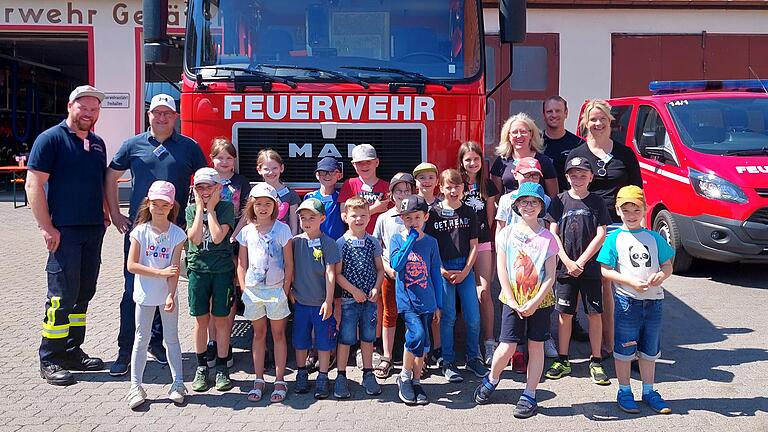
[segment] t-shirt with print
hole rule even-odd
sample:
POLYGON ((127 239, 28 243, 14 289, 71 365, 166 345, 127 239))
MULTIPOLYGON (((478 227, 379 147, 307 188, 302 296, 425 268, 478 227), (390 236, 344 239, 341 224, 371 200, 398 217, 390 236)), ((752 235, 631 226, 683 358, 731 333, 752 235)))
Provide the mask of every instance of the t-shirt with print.
MULTIPOLYGON (((161 233, 156 232, 150 223, 144 223, 134 228, 130 233, 130 238, 137 241, 139 245, 138 264, 155 269, 164 269, 172 264, 173 252, 178 245, 186 240, 187 236, 181 228, 174 224, 170 224, 169 229, 161 233)), ((168 278, 136 274, 134 278, 134 284, 133 301, 139 305, 148 306, 155 306, 164 305, 169 292, 168 278)))
POLYGON ((321 306, 326 299, 326 282, 325 273, 327 265, 334 265, 340 261, 338 249, 335 241, 322 232, 319 238, 310 240, 305 233, 293 237, 294 277, 292 288, 292 293, 298 303, 307 306, 321 306))
POLYGON ((476 213, 477 221, 479 225, 478 230, 478 243, 484 243, 492 241, 492 237, 488 220, 487 198, 497 196, 499 192, 495 185, 490 179, 486 179, 486 199, 482 197, 479 186, 476 183, 468 186, 467 191, 463 200, 463 203, 473 209, 476 213))
POLYGON ((301 202, 299 195, 293 190, 284 185, 283 187, 277 190, 279 204, 278 205, 279 210, 278 215, 279 221, 288 224, 290 215, 290 207, 294 205, 298 206, 301 202))
MULTIPOLYGON (((558 223, 558 229, 564 252, 573 260, 578 259, 596 236, 598 227, 611 224, 611 219, 603 199, 594 193, 590 193, 582 199, 572 197, 570 192, 566 191, 559 194, 552 202, 547 217, 551 221, 558 223)), ((586 264, 579 278, 597 279, 601 277, 600 265, 596 262, 596 253, 586 264)), ((558 265, 557 277, 569 277, 566 267, 561 260, 558 265)))
POLYGON ((565 175, 565 164, 570 151, 583 143, 583 139, 566 130, 562 137, 555 139, 548 137, 546 133, 543 133, 544 149, 544 154, 551 158, 557 174, 560 192, 569 189, 569 184, 565 175))
MULTIPOLYGON (((375 259, 382 256, 382 248, 380 242, 368 233, 361 240, 349 233, 346 233, 336 241, 342 264, 342 270, 341 274, 353 285, 368 295, 374 287, 378 276, 375 263, 375 259)), ((345 290, 342 290, 342 299, 353 299, 352 294, 345 290)))
POLYGON ((442 204, 430 210, 428 219, 425 226, 425 232, 436 239, 438 243, 442 261, 458 258, 468 258, 470 251, 470 240, 478 238, 478 226, 476 213, 471 208, 463 204, 455 210, 446 207, 442 204))
MULTIPOLYGON (((553 233, 542 227, 535 235, 520 231, 518 223, 504 227, 497 238, 497 249, 506 252, 506 269, 510 279, 509 282, 517 305, 523 305, 537 295, 542 284, 546 278, 546 271, 545 266, 546 260, 558 253, 559 247, 553 233)), ((554 295, 551 288, 540 304, 539 309, 555 305, 554 295)), ((498 298, 504 304, 510 305, 509 301, 502 292, 498 298)))
MULTIPOLYGON (((343 184, 338 197, 338 202, 342 204, 348 199, 356 195, 365 198, 369 205, 374 204, 377 200, 382 202, 386 201, 389 191, 389 182, 380 179, 372 186, 365 184, 360 177, 355 177, 346 180, 343 184)), ((381 213, 372 214, 366 230, 369 234, 372 234, 377 220, 381 213)))
POLYGON ((334 240, 338 239, 346 232, 346 226, 341 218, 341 205, 339 202, 339 192, 335 191, 330 195, 323 195, 319 189, 305 195, 304 199, 315 198, 321 201, 324 205, 326 218, 321 225, 321 231, 323 232, 334 240))
POLYGON ((382 214, 380 218, 377 221, 372 235, 382 243, 382 257, 383 261, 389 264, 390 260, 390 244, 392 237, 404 229, 404 224, 399 215, 397 208, 392 207, 382 214))
MULTIPOLYGON (((213 242, 207 219, 208 214, 204 214, 202 242, 199 246, 194 244, 191 240, 188 242, 187 267, 191 270, 204 273, 222 273, 234 271, 234 264, 232 258, 233 248, 229 240, 229 236, 235 226, 234 206, 231 202, 219 201, 214 209, 218 223, 222 225, 228 225, 229 229, 223 240, 217 244, 213 242)), ((188 229, 193 225, 197 205, 191 204, 185 209, 186 222, 188 229)))
MULTIPOLYGON (((510 159, 505 159, 499 156, 495 161, 490 170, 491 174, 501 178, 505 193, 515 190, 519 187, 519 183, 515 177, 514 172, 517 161, 510 159)), ((539 182, 545 188, 545 180, 550 179, 557 179, 557 174, 551 158, 542 153, 536 152, 533 157, 539 161, 543 175, 539 182)))
POLYGON ((232 202, 235 208, 234 208, 236 220, 239 220, 243 213, 248 199, 251 188, 250 183, 246 177, 240 174, 234 174, 231 178, 222 180, 221 200, 232 202))
MULTIPOLYGON (((634 230, 617 229, 608 235, 598 255, 597 261, 610 267, 623 275, 646 281, 651 275, 660 271, 661 264, 673 258, 675 252, 658 232, 642 228, 634 230)), ((664 299, 663 286, 649 286, 646 292, 641 293, 630 286, 626 286, 617 282, 613 282, 617 294, 636 299, 642 300, 649 299, 653 300, 664 299)))
POLYGON ((432 313, 437 309, 443 307, 442 290, 442 277, 440 271, 442 264, 436 239, 426 234, 420 239, 403 238, 405 233, 398 233, 392 237, 390 246, 391 254, 390 259, 396 272, 396 281, 395 279, 397 309, 399 313, 412 312, 419 314, 432 313))
MULTIPOLYGON (((505 194, 499 199, 497 212, 494 220, 505 222, 505 225, 511 225, 522 220, 521 216, 513 210, 514 198, 517 190, 505 194)), ((545 206, 549 209, 551 204, 551 197, 544 195, 545 206)), ((543 219, 540 219, 540 223, 544 226, 543 219)))
POLYGON ((250 223, 243 227, 235 239, 241 244, 247 247, 248 257, 248 266, 245 277, 245 287, 254 287, 275 288, 283 286, 285 275, 285 266, 283 249, 292 237, 292 233, 287 225, 279 221, 275 221, 268 233, 262 234, 254 224, 250 223))

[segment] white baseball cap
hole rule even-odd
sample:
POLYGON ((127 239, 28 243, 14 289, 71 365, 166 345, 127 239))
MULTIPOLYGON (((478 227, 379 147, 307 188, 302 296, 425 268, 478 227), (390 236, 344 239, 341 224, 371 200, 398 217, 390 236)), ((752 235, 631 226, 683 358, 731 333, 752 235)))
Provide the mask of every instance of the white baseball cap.
POLYGON ((97 89, 89 85, 77 86, 70 94, 69 99, 70 103, 81 97, 91 96, 97 98, 101 103, 105 97, 105 94, 97 89))
POLYGON ((352 158, 351 162, 353 163, 377 159, 377 154, 375 149, 372 145, 368 144, 359 144, 353 148, 352 153, 352 158))
POLYGON ((193 181, 195 185, 206 183, 204 184, 216 184, 220 183, 220 177, 218 173, 215 169, 208 167, 204 167, 199 169, 195 173, 193 181))
POLYGON ((164 106, 169 108, 175 112, 176 112, 176 105, 175 101, 172 96, 165 94, 158 94, 153 96, 150 104, 149 111, 153 111, 156 107, 160 106, 164 106))

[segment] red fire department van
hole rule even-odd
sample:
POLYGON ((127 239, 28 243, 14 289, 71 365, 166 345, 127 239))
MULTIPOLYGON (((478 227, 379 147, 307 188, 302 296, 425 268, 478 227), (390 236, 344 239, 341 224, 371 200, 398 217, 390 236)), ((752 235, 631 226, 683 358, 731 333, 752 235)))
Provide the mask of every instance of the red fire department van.
POLYGON ((675 249, 674 270, 679 273, 689 270, 694 258, 726 262, 768 262, 768 92, 764 87, 768 81, 748 80, 719 81, 652 82, 649 87, 653 96, 628 97, 609 100, 615 119, 612 137, 635 151, 640 164, 648 208, 647 215, 648 226, 661 233, 675 249))
MULTIPOLYGON (((207 154, 212 139, 218 136, 231 137, 239 152, 239 172, 252 181, 259 181, 255 162, 260 149, 273 148, 284 158, 287 167, 281 178, 293 188, 315 187, 314 169, 318 160, 331 155, 343 161, 345 177, 352 177, 351 150, 356 145, 367 142, 376 148, 380 161, 378 177, 388 179, 398 171, 408 171, 425 159, 442 167, 455 166, 458 145, 467 140, 482 142, 486 104, 484 76, 485 59, 482 2, 478 0, 360 0, 356 1, 308 0, 188 0, 181 102, 181 132, 197 141, 207 154)), ((163 1, 144 1, 145 59, 156 62, 161 58, 165 36, 163 23, 157 20, 164 10, 163 1)), ((525 36, 525 0, 500 1, 501 41, 518 42, 525 36)))

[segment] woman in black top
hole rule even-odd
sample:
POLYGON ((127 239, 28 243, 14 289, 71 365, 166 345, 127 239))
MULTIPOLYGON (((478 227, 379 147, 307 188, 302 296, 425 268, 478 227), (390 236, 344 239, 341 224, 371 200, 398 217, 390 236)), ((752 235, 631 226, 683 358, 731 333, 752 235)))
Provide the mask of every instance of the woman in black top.
POLYGON ((497 157, 490 170, 491 178, 498 190, 502 190, 506 193, 516 190, 519 186, 514 174, 516 162, 525 157, 534 157, 539 161, 543 175, 539 182, 550 197, 555 197, 559 191, 557 176, 552 160, 547 156, 543 154, 543 140, 540 130, 530 116, 524 113, 518 113, 507 120, 502 127, 499 144, 496 149, 497 157))

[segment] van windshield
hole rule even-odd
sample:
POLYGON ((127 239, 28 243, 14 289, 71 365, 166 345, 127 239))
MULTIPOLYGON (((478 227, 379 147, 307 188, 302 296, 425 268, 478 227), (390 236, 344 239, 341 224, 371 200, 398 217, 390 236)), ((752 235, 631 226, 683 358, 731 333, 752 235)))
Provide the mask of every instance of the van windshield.
POLYGON ((726 155, 739 155, 768 154, 768 97, 744 97, 742 98, 723 98, 676 100, 668 103, 669 110, 685 145, 702 153, 726 155))

